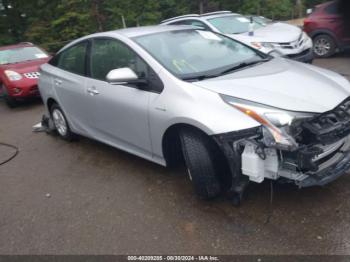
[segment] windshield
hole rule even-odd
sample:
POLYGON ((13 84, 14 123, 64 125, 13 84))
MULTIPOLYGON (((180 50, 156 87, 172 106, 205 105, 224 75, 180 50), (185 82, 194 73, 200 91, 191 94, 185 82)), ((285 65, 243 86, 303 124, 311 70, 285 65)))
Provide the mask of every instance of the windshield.
POLYGON ((17 63, 25 61, 35 60, 49 57, 46 53, 37 47, 20 47, 22 48, 18 48, 3 50, 0 51, 0 65, 7 64, 17 63))
POLYGON ((198 76, 202 76, 204 78, 218 76, 218 74, 243 63, 247 63, 263 61, 267 56, 230 38, 207 31, 199 30, 177 30, 142 36, 133 39, 153 56, 159 62, 172 73, 181 79, 185 79, 198 76))
MULTIPOLYGON (((218 17, 216 18, 208 19, 208 21, 222 33, 225 34, 236 34, 248 32, 249 30, 250 19, 246 17, 238 15, 233 15, 231 16, 218 17)), ((253 30, 263 27, 264 26, 260 24, 253 21, 253 30)))

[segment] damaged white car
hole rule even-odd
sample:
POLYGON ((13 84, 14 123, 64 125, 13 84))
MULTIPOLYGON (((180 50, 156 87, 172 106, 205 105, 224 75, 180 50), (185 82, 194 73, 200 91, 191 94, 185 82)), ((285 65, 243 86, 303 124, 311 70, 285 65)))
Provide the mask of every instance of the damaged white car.
POLYGON ((271 53, 275 56, 281 56, 301 62, 312 63, 313 59, 313 43, 311 38, 298 27, 285 23, 272 21, 260 16, 254 16, 248 17, 228 11, 219 11, 200 15, 196 14, 190 14, 172 18, 162 21, 161 25, 190 25, 214 32, 224 34, 234 39, 251 46, 267 54, 271 53))
POLYGON ((47 110, 48 121, 61 137, 71 141, 77 134, 89 137, 165 166, 170 166, 184 161, 196 193, 203 198, 212 198, 223 192, 240 200, 245 187, 249 181, 260 183, 266 179, 281 180, 305 187, 327 184, 344 174, 350 169, 350 84, 345 78, 333 72, 309 65, 281 58, 274 58, 223 35, 186 26, 157 26, 134 28, 95 34, 77 40, 64 47, 49 63, 42 66, 39 88, 47 110))

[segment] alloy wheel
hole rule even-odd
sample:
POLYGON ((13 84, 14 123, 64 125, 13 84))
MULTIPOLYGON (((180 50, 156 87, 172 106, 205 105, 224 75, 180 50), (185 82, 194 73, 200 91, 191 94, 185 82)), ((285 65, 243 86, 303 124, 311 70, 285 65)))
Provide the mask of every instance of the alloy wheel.
POLYGON ((67 133, 67 123, 65 118, 63 114, 60 110, 56 109, 54 109, 52 113, 53 121, 57 131, 61 136, 65 136, 67 133))
POLYGON ((330 52, 331 48, 331 44, 328 39, 322 37, 322 38, 317 39, 315 43, 314 44, 314 51, 319 57, 325 56, 330 52))

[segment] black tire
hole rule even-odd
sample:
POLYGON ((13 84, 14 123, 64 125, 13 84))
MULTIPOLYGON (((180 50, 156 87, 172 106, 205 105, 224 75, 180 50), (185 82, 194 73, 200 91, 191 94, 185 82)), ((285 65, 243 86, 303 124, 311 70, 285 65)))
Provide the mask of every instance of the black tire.
POLYGON ((313 50, 315 57, 320 58, 326 58, 331 56, 335 54, 337 46, 335 40, 330 36, 326 34, 320 34, 322 35, 318 35, 313 39, 314 45, 313 50))
POLYGON ((52 119, 55 130, 60 137, 67 141, 73 141, 77 139, 77 135, 71 131, 68 121, 63 111, 57 103, 53 103, 50 109, 51 119, 52 119), (58 123, 54 118, 55 114, 60 114, 61 117, 62 115, 62 121, 64 121, 66 125, 66 129, 65 132, 63 132, 58 123))
POLYGON ((183 154, 188 173, 193 185, 195 193, 202 199, 208 200, 218 196, 221 192, 221 186, 220 184, 218 162, 215 156, 215 144, 207 135, 194 129, 186 128, 181 131, 180 136, 183 154))
POLYGON ((5 85, 3 83, 2 86, 2 90, 4 98, 4 99, 6 103, 9 108, 14 108, 18 106, 18 101, 17 103, 16 99, 8 95, 8 91, 5 85))

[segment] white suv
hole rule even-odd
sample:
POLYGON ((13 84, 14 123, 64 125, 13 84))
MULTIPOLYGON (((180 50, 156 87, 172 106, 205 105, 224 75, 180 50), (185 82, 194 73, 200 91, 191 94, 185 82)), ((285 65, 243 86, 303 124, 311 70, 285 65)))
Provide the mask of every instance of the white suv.
POLYGON ((194 26, 215 32, 224 34, 236 40, 240 41, 257 49, 265 53, 269 53, 274 50, 278 51, 282 56, 302 62, 308 63, 312 63, 313 59, 313 53, 312 49, 313 45, 311 38, 299 28, 295 26, 280 22, 262 23, 258 21, 256 17, 248 17, 228 11, 223 11, 219 12, 208 13, 200 15, 196 14, 191 14, 172 18, 162 21, 162 25, 190 25, 194 26))

